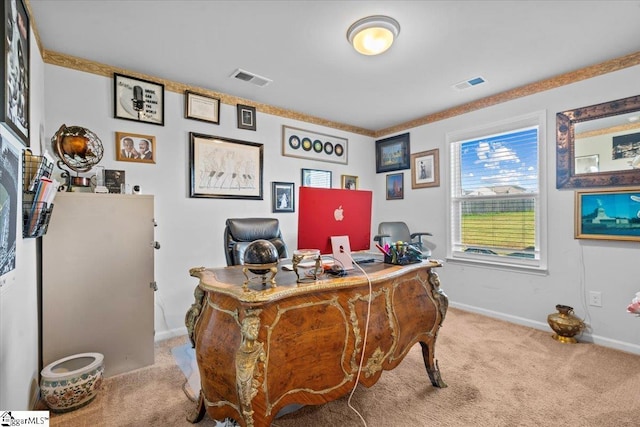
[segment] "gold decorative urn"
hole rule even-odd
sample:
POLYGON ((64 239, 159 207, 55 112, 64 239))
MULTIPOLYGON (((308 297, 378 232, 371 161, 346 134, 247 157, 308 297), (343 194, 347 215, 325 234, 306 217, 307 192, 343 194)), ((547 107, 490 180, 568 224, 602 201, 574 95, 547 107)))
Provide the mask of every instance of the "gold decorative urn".
POLYGON ((557 313, 549 314, 547 319, 550 326, 555 333, 552 338, 563 343, 575 343, 578 341, 573 337, 581 332, 585 326, 582 320, 581 320, 573 314, 573 308, 569 306, 558 304, 556 307, 557 313))

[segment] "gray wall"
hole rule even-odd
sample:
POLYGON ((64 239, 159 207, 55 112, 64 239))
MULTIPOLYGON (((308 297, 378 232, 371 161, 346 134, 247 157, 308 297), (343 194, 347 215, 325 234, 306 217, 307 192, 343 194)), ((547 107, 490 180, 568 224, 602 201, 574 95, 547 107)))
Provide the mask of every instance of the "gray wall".
MULTIPOLYGON (((257 112, 257 132, 236 129, 235 106, 222 105, 220 126, 183 119, 183 95, 166 91, 165 127, 113 119, 112 79, 50 65, 43 65, 34 47, 32 55, 32 122, 39 129, 42 115, 47 118, 41 138, 48 147, 48 141, 61 124, 85 126, 99 135, 105 147, 105 155, 101 164, 107 168, 125 169, 128 183, 141 185, 143 192, 155 194, 156 238, 163 246, 156 254, 156 340, 184 333, 184 314, 192 302, 192 291, 197 282, 187 274, 191 267, 224 265, 222 235, 225 218, 235 216, 274 216, 279 218, 289 247, 295 248, 297 240, 297 214, 271 214, 271 181, 293 181, 299 189, 301 168, 333 170, 333 187, 339 187, 341 174, 358 175, 361 188, 374 190, 373 234, 378 221, 404 219, 414 231, 433 231, 434 258, 446 259, 448 158, 447 133, 473 128, 545 109, 547 118, 543 184, 547 191, 547 223, 543 237, 549 250, 548 273, 538 274, 449 262, 440 271, 442 286, 454 306, 549 331, 545 318, 558 303, 571 305, 590 327, 581 339, 640 354, 640 330, 637 319, 625 312, 626 306, 640 287, 633 265, 640 253, 637 243, 578 240, 573 239, 573 191, 555 190, 555 112, 638 94, 633 89, 640 67, 635 67, 409 130, 411 134, 411 152, 438 148, 440 152, 441 187, 411 190, 410 175, 405 170, 405 199, 390 201, 385 200, 385 174, 375 174, 374 139, 257 112), (262 143, 265 147, 264 201, 188 198, 188 135, 190 131, 262 143), (349 139, 349 165, 341 165, 290 158, 281 156, 282 124, 299 127, 349 139), (115 131, 155 135, 157 139, 156 165, 115 162, 115 131), (602 292, 603 308, 587 307, 586 296, 589 289, 602 292)), ((0 408, 27 409, 33 402, 34 385, 37 378, 36 250, 34 240, 18 240, 18 269, 2 278, 4 284, 0 290, 0 375, 0 408)), ((35 135, 32 144, 38 153, 39 136, 35 135)))
MULTIPOLYGON (((441 187, 408 191, 403 201, 387 202, 377 198, 377 213, 382 220, 392 218, 400 211, 412 227, 433 231, 435 244, 434 257, 446 259, 447 222, 446 213, 449 151, 446 142, 446 134, 479 127, 542 110, 546 111, 546 143, 541 166, 546 167, 542 185, 547 190, 546 233, 542 233, 542 239, 548 250, 548 274, 537 274, 451 262, 447 262, 440 273, 442 285, 454 306, 544 330, 550 330, 546 320, 547 315, 554 312, 556 303, 573 306, 576 314, 590 326, 581 339, 640 354, 640 320, 626 312, 626 308, 640 288, 636 263, 640 256, 640 245, 636 242, 621 242, 574 239, 574 191, 556 189, 555 116, 558 112, 639 94, 638 78, 640 66, 630 68, 526 97, 410 130, 412 153, 439 147, 441 160, 441 187), (594 307, 586 305, 589 290, 602 292, 602 307, 594 307)), ((376 176, 376 188, 382 189, 384 176, 376 176)))
MULTIPOLYGON (((4 410, 27 410, 36 402, 38 390, 38 328, 36 239, 22 239, 22 227, 19 223, 17 232, 16 251, 16 268, 0 278, 0 407, 4 410)), ((30 41, 31 48, 30 53, 30 104, 31 146, 34 153, 39 154, 40 140, 43 134, 44 92, 44 65, 33 34, 30 41)), ((22 173, 21 161, 23 145, 1 125, 0 134, 19 152, 20 158, 19 172, 22 173)), ((21 195, 19 191, 19 206, 23 206, 21 195)), ((22 211, 19 207, 18 222, 22 217, 22 211)))
POLYGON ((87 127, 101 137, 105 150, 101 165, 108 169, 125 169, 127 183, 140 185, 143 193, 155 194, 156 237, 162 248, 156 252, 156 338, 160 339, 186 332, 183 315, 193 302, 193 290, 198 282, 187 274, 192 267, 226 265, 223 249, 223 230, 226 218, 259 216, 278 217, 285 239, 290 248, 295 248, 297 243, 297 212, 272 214, 271 181, 295 182, 296 194, 299 189, 302 168, 332 170, 333 188, 340 188, 340 174, 358 175, 361 189, 375 190, 375 156, 371 138, 268 115, 257 112, 257 131, 237 129, 235 106, 222 104, 219 126, 184 118, 184 95, 165 91, 165 126, 152 125, 113 118, 112 93, 112 79, 55 66, 46 65, 46 135, 53 135, 62 123, 87 127), (189 131, 264 144, 263 200, 202 199, 189 197, 189 131), (284 124, 348 139, 348 165, 306 160, 282 156, 282 128, 284 124), (156 165, 115 161, 115 131, 156 136, 156 165))

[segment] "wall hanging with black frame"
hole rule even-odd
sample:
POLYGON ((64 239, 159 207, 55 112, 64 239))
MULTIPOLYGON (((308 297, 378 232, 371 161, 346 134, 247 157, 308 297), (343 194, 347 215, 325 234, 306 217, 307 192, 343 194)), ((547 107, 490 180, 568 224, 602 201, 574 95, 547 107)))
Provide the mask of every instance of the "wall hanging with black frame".
POLYGON ((190 197, 197 198, 218 198, 263 200, 263 144, 256 143, 215 136, 190 132, 190 197))
POLYGON ((220 99, 200 94, 190 91, 185 91, 185 118, 202 121, 214 124, 219 124, 220 99))
POLYGON ((410 168, 410 133, 403 134, 390 137, 376 141, 376 173, 408 169, 410 168))
POLYGON ((311 169, 302 168, 301 171, 301 186, 321 188, 332 188, 332 171, 311 169))
POLYGON ((237 106, 237 121, 238 123, 237 128, 242 129, 256 131, 256 108, 251 106, 239 104, 237 106))
POLYGON ((295 212, 295 191, 294 193, 295 184, 291 182, 272 182, 272 213, 287 212, 295 212))
POLYGON ((399 200, 404 198, 404 173, 397 173, 393 174, 386 174, 386 200, 399 200))
POLYGON ((114 117, 116 118, 164 126, 164 84, 115 73, 114 74, 114 117))

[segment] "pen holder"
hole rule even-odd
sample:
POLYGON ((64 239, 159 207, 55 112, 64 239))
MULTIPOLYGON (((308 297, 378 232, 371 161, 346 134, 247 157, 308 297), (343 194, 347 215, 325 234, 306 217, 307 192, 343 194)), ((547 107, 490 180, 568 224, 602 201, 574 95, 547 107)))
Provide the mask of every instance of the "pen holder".
POLYGON ((422 255, 420 251, 410 244, 406 243, 396 243, 389 247, 389 251, 384 256, 384 263, 398 265, 405 265, 414 263, 418 263, 422 261, 422 255))

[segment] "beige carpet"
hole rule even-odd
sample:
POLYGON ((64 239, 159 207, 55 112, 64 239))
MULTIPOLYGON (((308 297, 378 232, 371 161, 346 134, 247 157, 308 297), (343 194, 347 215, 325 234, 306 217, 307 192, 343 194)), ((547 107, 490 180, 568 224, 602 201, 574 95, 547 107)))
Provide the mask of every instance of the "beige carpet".
MULTIPOLYGON (((414 346, 401 364, 394 371, 384 372, 379 382, 369 389, 358 386, 351 403, 364 417, 369 427, 459 426, 617 426, 640 426, 640 356, 630 354, 586 343, 562 344, 552 339, 551 334, 450 308, 439 335, 436 352, 442 376, 450 387, 441 389, 432 387, 425 370, 419 345, 414 346)), ((185 378, 172 357, 171 348, 186 343, 187 337, 178 337, 156 344, 156 362, 154 366, 107 379, 98 397, 86 407, 67 414, 52 414, 51 426, 191 426, 185 418, 195 404, 189 400, 183 389, 185 378)), ((347 405, 347 397, 324 405, 305 408, 277 419, 273 427, 362 426, 360 419, 347 405)), ((206 415, 199 426, 212 427, 217 424, 206 415)))

